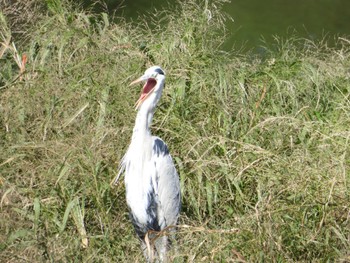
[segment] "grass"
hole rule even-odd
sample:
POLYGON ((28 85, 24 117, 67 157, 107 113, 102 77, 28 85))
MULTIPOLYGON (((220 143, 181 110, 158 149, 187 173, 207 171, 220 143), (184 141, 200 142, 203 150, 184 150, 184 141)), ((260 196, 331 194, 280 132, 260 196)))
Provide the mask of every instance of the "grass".
POLYGON ((328 48, 325 42, 316 43, 303 39, 276 40, 262 57, 233 51, 229 53, 219 50, 225 38, 224 19, 219 4, 181 3, 177 10, 165 11, 160 23, 152 13, 137 25, 130 25, 120 19, 115 22, 106 14, 92 14, 74 7, 67 1, 31 1, 20 23, 12 16, 15 11, 9 7, 1 13, 0 103, 0 258, 5 262, 143 262, 143 256, 127 215, 123 184, 111 189, 110 183, 116 174, 118 164, 129 143, 135 116, 133 106, 140 91, 126 86, 150 65, 159 64, 167 71, 167 85, 155 116, 153 132, 166 141, 175 160, 181 179, 183 208, 177 237, 178 248, 170 257, 175 262, 350 262, 350 175, 349 171, 350 105, 350 39, 340 37, 337 48, 328 48), (23 53, 28 59, 23 63, 23 53))

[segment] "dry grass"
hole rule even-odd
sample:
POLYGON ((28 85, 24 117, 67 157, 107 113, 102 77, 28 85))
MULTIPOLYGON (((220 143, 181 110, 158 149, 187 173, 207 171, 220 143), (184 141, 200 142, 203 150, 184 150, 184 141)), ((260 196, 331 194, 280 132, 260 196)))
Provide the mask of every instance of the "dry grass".
POLYGON ((133 105, 140 90, 127 88, 127 84, 151 64, 160 64, 167 71, 167 86, 155 117, 153 131, 167 142, 177 165, 181 178, 183 208, 176 250, 170 255, 174 262, 307 262, 332 261, 345 262, 350 260, 349 158, 350 118, 349 82, 350 48, 348 39, 340 39, 338 48, 330 49, 323 44, 300 40, 277 41, 264 58, 219 51, 223 37, 221 7, 196 5, 193 1, 165 16, 164 27, 132 26, 121 21, 113 24, 105 14, 93 15, 74 9, 65 1, 46 1, 54 4, 46 6, 34 26, 30 23, 24 42, 14 36, 8 14, 1 13, 1 47, 17 47, 3 49, 0 61, 0 207, 1 211, 0 256, 3 262, 143 262, 143 257, 127 215, 123 185, 111 189, 109 183, 116 174, 118 164, 129 142, 135 115, 133 105), (24 53, 28 58, 22 70, 15 58, 16 52, 21 63, 24 53))

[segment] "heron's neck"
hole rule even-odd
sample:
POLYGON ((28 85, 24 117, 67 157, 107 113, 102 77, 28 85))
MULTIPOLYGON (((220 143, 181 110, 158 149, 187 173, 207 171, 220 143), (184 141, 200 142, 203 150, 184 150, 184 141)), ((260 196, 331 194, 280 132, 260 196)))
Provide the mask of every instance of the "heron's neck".
POLYGON ((164 87, 164 78, 157 81, 155 88, 155 92, 148 97, 142 104, 139 109, 135 122, 135 125, 133 131, 132 141, 138 141, 139 138, 141 142, 148 137, 151 137, 150 127, 151 125, 155 109, 156 106, 161 96, 163 87, 164 87))
POLYGON ((148 105, 141 105, 136 117, 135 124, 133 131, 133 140, 139 137, 143 138, 147 136, 151 136, 150 127, 152 122, 154 111, 154 107, 145 107, 148 105))

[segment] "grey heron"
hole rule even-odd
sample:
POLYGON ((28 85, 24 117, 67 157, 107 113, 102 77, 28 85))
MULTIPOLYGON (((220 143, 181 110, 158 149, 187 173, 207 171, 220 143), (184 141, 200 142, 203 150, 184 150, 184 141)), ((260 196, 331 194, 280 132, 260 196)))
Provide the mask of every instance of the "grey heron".
POLYGON ((180 200, 180 184, 177 172, 167 146, 163 140, 156 136, 152 136, 150 129, 151 124, 156 105, 160 99, 164 87, 165 79, 165 72, 158 66, 152 66, 146 70, 142 76, 130 84, 131 86, 140 82, 145 82, 140 97, 136 103, 137 115, 130 145, 122 160, 120 169, 115 183, 123 172, 125 173, 126 198, 130 213, 130 217, 139 238, 147 260, 152 261, 153 251, 160 261, 165 261, 168 244, 168 239, 167 235, 161 235, 155 241, 155 250, 149 251, 150 246, 147 241, 151 232, 159 232, 170 226, 176 225, 179 216, 181 203, 180 200))

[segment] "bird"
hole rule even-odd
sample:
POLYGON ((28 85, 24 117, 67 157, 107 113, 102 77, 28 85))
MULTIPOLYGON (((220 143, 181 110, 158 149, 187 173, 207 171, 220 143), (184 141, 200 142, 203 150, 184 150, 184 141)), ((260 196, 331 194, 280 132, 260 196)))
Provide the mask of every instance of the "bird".
POLYGON ((125 179, 126 199, 129 210, 129 215, 137 235, 141 241, 141 246, 147 261, 151 262, 155 259, 161 262, 166 262, 166 256, 170 243, 169 237, 161 232, 166 230, 175 226, 179 217, 181 206, 180 182, 178 174, 166 143, 160 138, 151 134, 150 128, 155 110, 156 106, 160 99, 165 85, 165 74, 162 68, 158 66, 152 66, 145 71, 143 75, 131 83, 129 86, 144 82, 141 94, 135 105, 137 114, 130 144, 127 151, 122 159, 119 171, 114 183, 116 184, 121 174, 125 173, 125 179), (156 237, 153 245, 149 241, 152 237, 156 237))

